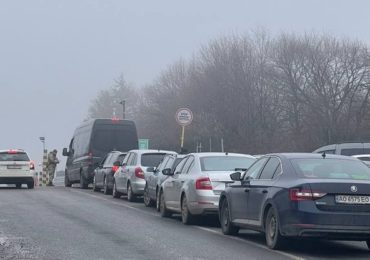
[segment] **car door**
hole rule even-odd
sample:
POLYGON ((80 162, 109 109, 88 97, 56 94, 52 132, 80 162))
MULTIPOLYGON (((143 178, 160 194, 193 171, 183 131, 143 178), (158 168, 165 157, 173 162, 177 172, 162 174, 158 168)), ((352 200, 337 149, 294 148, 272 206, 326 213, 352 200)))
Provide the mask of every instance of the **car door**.
POLYGON ((249 184, 251 179, 256 179, 266 163, 268 159, 267 157, 263 157, 258 160, 248 169, 244 175, 243 180, 230 185, 230 189, 229 194, 230 201, 231 217, 234 222, 241 224, 248 224, 247 216, 249 191, 250 191, 249 184))
POLYGON ((136 152, 132 152, 130 158, 128 159, 126 167, 124 167, 123 178, 123 191, 124 189, 126 193, 127 191, 127 189, 128 181, 135 176, 135 169, 137 165, 137 161, 138 155, 136 152))
POLYGON ((269 158, 268 162, 265 165, 258 178, 256 179, 251 179, 250 181, 248 202, 247 206, 248 208, 247 217, 252 223, 256 224, 261 225, 262 217, 262 213, 263 206, 268 196, 268 192, 272 192, 271 188, 276 180, 276 176, 280 173, 281 166, 280 159, 275 156, 269 158))
POLYGON ((175 188, 174 186, 175 182, 181 173, 182 170, 187 160, 187 157, 185 157, 178 165, 175 169, 174 174, 175 175, 169 176, 163 184, 164 194, 166 205, 169 208, 175 209, 176 207, 176 197, 175 188))
POLYGON ((188 175, 189 171, 194 164, 195 159, 194 156, 189 156, 187 160, 182 169, 180 174, 178 174, 176 179, 174 179, 174 190, 173 194, 174 198, 174 207, 179 210, 181 209, 181 196, 183 185, 187 182, 188 182, 191 176, 188 175))
POLYGON ((104 173, 103 172, 104 165, 108 157, 108 155, 106 155, 100 163, 98 167, 95 170, 95 184, 96 182, 97 186, 101 187, 102 186, 103 178, 104 177, 102 177, 104 173))
POLYGON ((158 177, 161 173, 161 172, 164 168, 168 160, 168 156, 166 156, 160 163, 156 168, 154 172, 152 173, 148 173, 147 176, 147 186, 149 195, 151 198, 155 198, 156 194, 156 186, 158 177))
POLYGON ((131 159, 132 153, 128 153, 125 157, 122 163, 122 165, 120 169, 116 172, 115 176, 116 186, 117 190, 122 192, 125 188, 124 181, 125 171, 125 167, 126 169, 129 160, 131 159))

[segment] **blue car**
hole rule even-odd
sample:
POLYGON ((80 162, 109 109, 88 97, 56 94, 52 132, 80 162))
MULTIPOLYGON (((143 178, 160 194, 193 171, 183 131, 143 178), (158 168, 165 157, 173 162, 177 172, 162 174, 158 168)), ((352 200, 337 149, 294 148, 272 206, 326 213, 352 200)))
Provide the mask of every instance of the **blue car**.
POLYGON ((296 153, 286 153, 284 154, 272 154, 263 156, 252 165, 244 174, 237 172, 230 175, 235 182, 227 187, 220 197, 219 206, 219 217, 223 233, 227 235, 236 235, 241 228, 249 229, 264 232, 267 246, 272 249, 278 249, 284 246, 288 238, 301 237, 315 237, 329 239, 344 240, 365 241, 370 249, 370 169, 361 161, 351 157, 336 155, 296 153))

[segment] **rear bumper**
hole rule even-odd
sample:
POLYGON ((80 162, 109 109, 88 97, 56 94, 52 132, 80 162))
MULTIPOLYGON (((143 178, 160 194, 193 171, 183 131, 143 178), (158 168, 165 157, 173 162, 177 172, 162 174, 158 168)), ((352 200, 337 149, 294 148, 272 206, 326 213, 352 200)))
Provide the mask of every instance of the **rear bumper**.
POLYGON ((16 177, 10 176, 1 176, 0 179, 0 184, 17 184, 22 183, 20 184, 25 184, 29 183, 34 182, 34 177, 32 176, 20 176, 16 177))
POLYGON ((146 183, 144 179, 135 178, 130 181, 132 189, 132 192, 136 195, 142 195, 144 194, 144 190, 145 186, 146 183))
POLYGON ((190 195, 191 200, 189 203, 188 207, 190 212, 195 215, 216 215, 218 214, 219 206, 218 208, 219 202, 219 195, 215 195, 212 191, 198 191, 196 196, 193 199, 190 195))

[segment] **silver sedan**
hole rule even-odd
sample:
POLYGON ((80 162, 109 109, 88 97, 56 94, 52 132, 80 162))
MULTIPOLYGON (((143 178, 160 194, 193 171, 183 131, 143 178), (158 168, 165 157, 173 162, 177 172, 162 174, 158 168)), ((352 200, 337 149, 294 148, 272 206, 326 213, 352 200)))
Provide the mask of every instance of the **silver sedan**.
POLYGON ((227 153, 193 153, 188 155, 179 163, 174 172, 169 169, 163 170, 163 174, 170 176, 162 183, 159 198, 159 206, 162 217, 168 217, 175 213, 181 213, 183 223, 188 224, 192 223, 196 215, 214 215, 218 214, 218 203, 220 194, 225 188, 226 183, 234 182, 230 178, 230 174, 236 171, 246 170, 256 159, 252 156, 243 154, 227 153))

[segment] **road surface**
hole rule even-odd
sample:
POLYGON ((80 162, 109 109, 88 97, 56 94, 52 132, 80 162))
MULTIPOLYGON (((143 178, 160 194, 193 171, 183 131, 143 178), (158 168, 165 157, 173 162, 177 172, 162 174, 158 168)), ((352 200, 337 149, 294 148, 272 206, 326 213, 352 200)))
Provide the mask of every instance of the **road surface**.
POLYGON ((292 241, 287 249, 283 251, 273 251, 266 248, 263 235, 253 232, 243 232, 237 237, 223 236, 215 220, 201 221, 200 225, 186 226, 182 224, 179 217, 168 219, 161 218, 154 209, 145 207, 141 202, 133 203, 127 202, 124 198, 118 199, 88 190, 82 190, 78 188, 46 187, 32 190, 8 188, 0 188, 0 259, 43 259, 47 260, 72 259, 210 259, 272 259, 276 260, 283 259, 370 259, 370 254, 364 242, 331 242, 314 240, 292 241))

